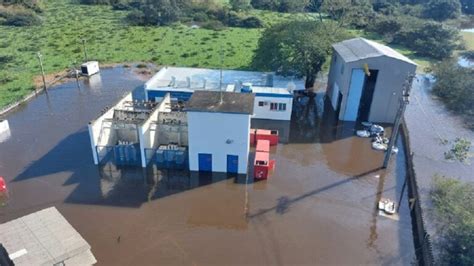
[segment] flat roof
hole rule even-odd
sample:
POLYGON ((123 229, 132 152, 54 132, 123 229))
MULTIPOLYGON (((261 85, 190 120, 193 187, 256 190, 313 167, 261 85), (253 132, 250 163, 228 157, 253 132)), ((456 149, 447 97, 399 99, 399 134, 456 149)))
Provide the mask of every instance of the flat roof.
POLYGON ((197 112, 216 112, 225 113, 248 114, 253 114, 254 105, 254 101, 255 95, 251 93, 241 93, 229 92, 207 91, 196 91, 192 96, 188 102, 185 108, 186 111, 197 112), (221 95, 222 92, 222 102, 221 101, 221 95))
MULTIPOLYGON (((217 69, 194 68, 182 67, 164 67, 149 80, 145 84, 145 89, 156 89, 164 87, 189 88, 191 90, 203 89, 213 90, 217 89, 219 90, 221 70, 217 69), (172 85, 173 77, 176 81, 176 84, 172 85), (190 87, 187 78, 190 78, 191 82, 191 86, 190 87), (206 80, 206 87, 204 88, 204 80, 206 80)), ((222 85, 224 89, 230 84, 234 84, 238 82, 247 83, 251 83, 256 86, 287 88, 289 83, 294 83, 297 90, 304 89, 304 80, 290 77, 284 77, 271 72, 244 71, 238 70, 222 70, 222 85), (273 84, 268 84, 271 79, 273 84)))
POLYGON ((8 252, 15 265, 53 265, 65 261, 69 262, 76 261, 83 265, 91 265, 96 263, 96 260, 90 251, 91 247, 71 225, 67 221, 54 206, 5 223, 0 225, 0 241, 8 252))
POLYGON ((343 58, 345 62, 352 62, 381 56, 385 56, 405 62, 414 65, 418 65, 412 61, 412 60, 389 47, 376 42, 359 37, 347 40, 334 44, 333 47, 339 55, 343 58))

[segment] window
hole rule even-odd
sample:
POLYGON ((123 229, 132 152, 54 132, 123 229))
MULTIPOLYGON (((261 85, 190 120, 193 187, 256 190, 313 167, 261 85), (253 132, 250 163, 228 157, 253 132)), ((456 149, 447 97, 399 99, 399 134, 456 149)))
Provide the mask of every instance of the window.
POLYGON ((259 101, 258 104, 259 107, 261 107, 265 105, 265 102, 261 101, 259 101))
POLYGON ((278 108, 279 111, 286 111, 286 103, 279 103, 278 108))
POLYGON ((277 110, 278 106, 278 104, 276 103, 270 103, 270 110, 277 110))

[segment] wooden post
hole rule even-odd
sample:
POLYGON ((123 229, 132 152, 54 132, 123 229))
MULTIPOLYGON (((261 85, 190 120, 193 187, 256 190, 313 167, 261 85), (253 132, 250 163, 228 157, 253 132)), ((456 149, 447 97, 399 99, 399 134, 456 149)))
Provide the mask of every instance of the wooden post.
POLYGON ((42 59, 42 55, 39 51, 37 54, 37 58, 38 56, 41 71, 43 84, 43 89, 44 89, 46 93, 48 93, 47 88, 45 77, 44 69, 42 59))
POLYGON ((84 59, 86 63, 88 60, 87 52, 86 47, 86 40, 84 39, 82 39, 83 49, 84 55, 84 59))

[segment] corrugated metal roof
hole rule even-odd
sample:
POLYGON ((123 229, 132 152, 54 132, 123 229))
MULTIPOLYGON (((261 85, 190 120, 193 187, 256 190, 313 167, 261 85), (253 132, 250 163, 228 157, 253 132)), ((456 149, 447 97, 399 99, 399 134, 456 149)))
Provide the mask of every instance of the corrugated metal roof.
POLYGON ((240 114, 253 114, 254 102, 255 95, 251 93, 242 93, 226 92, 222 92, 222 103, 220 98, 220 92, 216 91, 197 91, 196 90, 187 104, 185 111, 208 112, 233 113, 240 114))
POLYGON ((407 57, 403 55, 389 47, 370 40, 365 39, 361 37, 347 40, 334 44, 333 47, 339 55, 343 58, 345 62, 352 62, 374 57, 385 56, 409 63, 409 64, 418 65, 407 57))

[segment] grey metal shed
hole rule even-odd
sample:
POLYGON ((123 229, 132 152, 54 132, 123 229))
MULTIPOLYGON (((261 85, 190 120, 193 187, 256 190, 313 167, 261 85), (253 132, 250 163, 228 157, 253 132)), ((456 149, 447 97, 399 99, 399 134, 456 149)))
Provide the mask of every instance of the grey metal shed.
POLYGON ((383 123, 393 123, 395 118, 404 83, 408 76, 416 72, 417 64, 408 58, 389 47, 363 38, 354 38, 333 45, 333 55, 328 79, 327 94, 334 109, 338 114, 339 120, 348 121, 367 121, 383 123))

